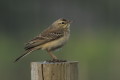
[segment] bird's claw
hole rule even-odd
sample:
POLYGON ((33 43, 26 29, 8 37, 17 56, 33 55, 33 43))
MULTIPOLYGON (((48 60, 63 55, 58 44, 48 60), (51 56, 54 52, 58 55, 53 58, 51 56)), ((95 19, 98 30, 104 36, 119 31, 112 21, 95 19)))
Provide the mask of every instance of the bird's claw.
POLYGON ((67 62, 67 60, 65 60, 53 59, 54 60, 50 60, 46 62, 51 62, 55 63, 56 62, 67 62))

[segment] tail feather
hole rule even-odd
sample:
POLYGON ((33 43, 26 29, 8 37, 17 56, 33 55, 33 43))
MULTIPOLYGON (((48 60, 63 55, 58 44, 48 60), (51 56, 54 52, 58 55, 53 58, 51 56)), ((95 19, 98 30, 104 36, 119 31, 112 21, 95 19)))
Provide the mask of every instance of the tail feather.
POLYGON ((26 51, 25 52, 25 53, 18 57, 14 62, 16 62, 27 55, 33 51, 34 50, 28 50, 26 51))
POLYGON ((39 45, 38 47, 36 47, 29 49, 24 52, 24 54, 23 54, 14 61, 15 62, 16 62, 27 55, 34 51, 38 49, 40 49, 39 45))

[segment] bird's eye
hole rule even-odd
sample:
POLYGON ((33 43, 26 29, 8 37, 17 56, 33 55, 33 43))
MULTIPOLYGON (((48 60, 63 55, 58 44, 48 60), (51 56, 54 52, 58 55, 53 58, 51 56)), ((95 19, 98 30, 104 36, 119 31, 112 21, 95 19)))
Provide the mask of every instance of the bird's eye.
POLYGON ((63 24, 65 24, 65 22, 60 23, 63 24))

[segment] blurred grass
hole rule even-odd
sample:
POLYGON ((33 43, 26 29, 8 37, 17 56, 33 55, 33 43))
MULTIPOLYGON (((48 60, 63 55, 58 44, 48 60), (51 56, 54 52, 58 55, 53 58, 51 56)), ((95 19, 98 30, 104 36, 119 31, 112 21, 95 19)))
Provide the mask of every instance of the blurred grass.
MULTIPOLYGON (((96 80, 112 80, 110 75, 112 74, 112 78, 118 74, 119 74, 119 67, 117 66, 120 66, 119 62, 120 62, 119 56, 120 49, 119 51, 120 42, 119 44, 120 39, 119 34, 116 34, 116 36, 114 36, 114 31, 109 32, 109 31, 105 30, 107 31, 101 33, 92 31, 87 32, 87 33, 85 32, 81 34, 80 35, 72 32, 73 33, 70 38, 67 45, 63 48, 55 53, 58 57, 62 59, 73 60, 77 60, 80 62, 79 69, 80 74, 80 78, 86 80, 86 79, 95 80, 97 77, 98 79, 96 80), (118 71, 114 71, 117 70, 118 70, 118 71)), ((24 78, 30 79, 30 67, 29 63, 32 61, 43 61, 50 58, 45 51, 37 51, 33 52, 33 54, 27 56, 17 63, 13 63, 14 59, 20 55, 23 51, 23 45, 21 45, 23 42, 4 34, 3 36, 1 33, 0 37, 1 35, 0 43, 1 41, 0 60, 1 65, 0 70, 1 71, 0 74, 3 78, 1 78, 6 80, 10 78, 10 79, 14 80, 18 78, 23 79, 20 77, 26 77, 24 78), (5 75, 8 75, 8 77, 5 77, 5 75), (18 77, 13 77, 16 75, 18 77), (12 71, 12 75, 11 73, 12 71)))

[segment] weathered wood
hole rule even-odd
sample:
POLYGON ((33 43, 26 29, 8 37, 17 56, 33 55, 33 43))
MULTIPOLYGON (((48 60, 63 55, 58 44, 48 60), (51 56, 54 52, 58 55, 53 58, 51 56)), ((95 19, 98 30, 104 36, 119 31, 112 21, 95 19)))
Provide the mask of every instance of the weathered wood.
POLYGON ((53 63, 45 62, 32 62, 31 65, 31 80, 78 80, 78 62, 76 61, 70 61, 66 62, 57 62, 53 63))

